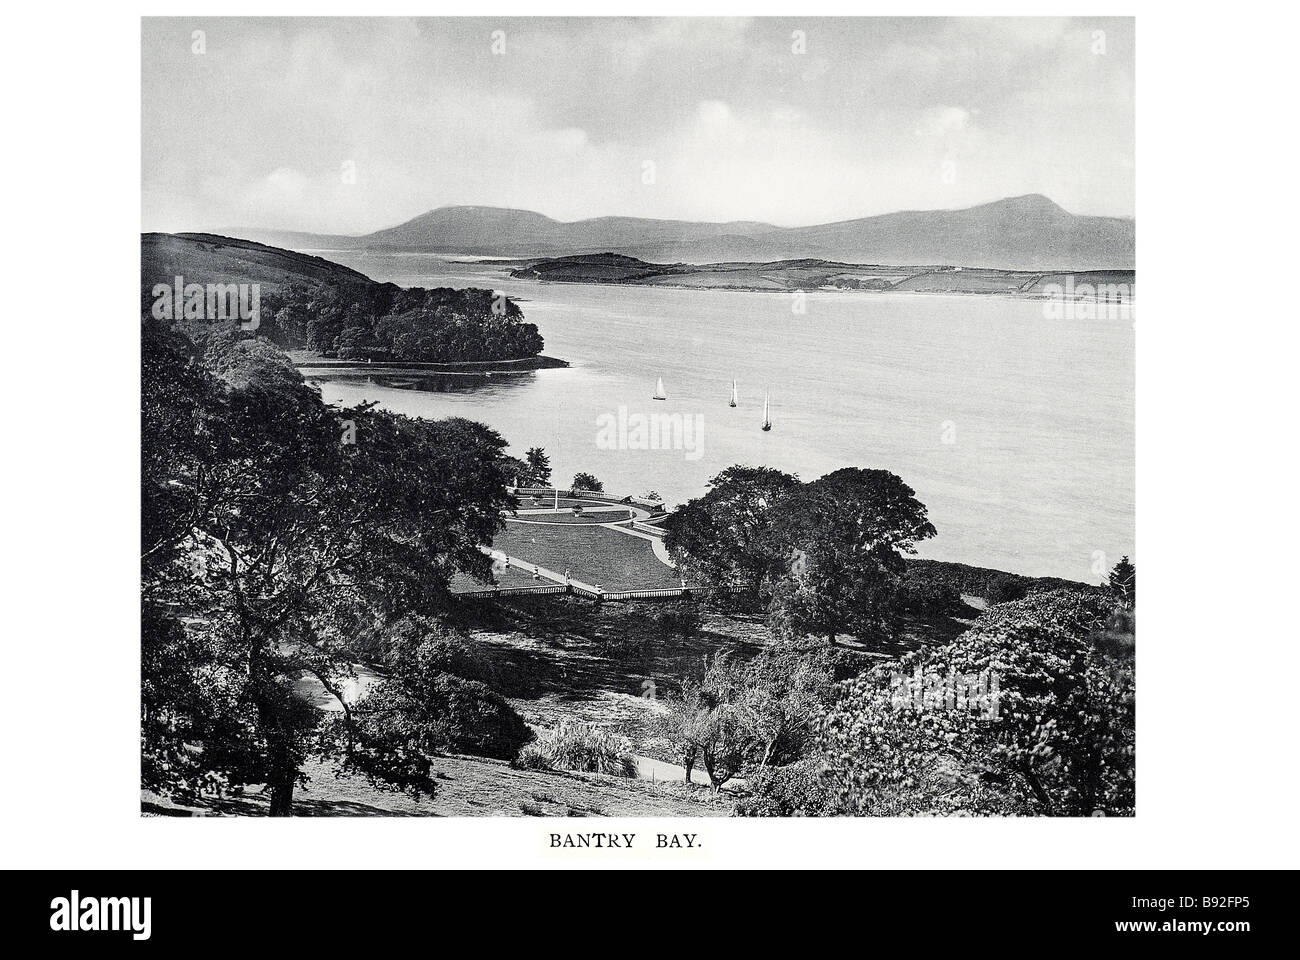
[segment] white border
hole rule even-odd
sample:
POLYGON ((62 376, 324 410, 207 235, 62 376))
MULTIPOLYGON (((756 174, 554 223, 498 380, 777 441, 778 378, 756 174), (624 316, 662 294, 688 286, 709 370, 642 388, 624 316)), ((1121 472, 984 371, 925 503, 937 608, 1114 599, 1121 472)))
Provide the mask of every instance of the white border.
MULTIPOLYGON (((1295 867, 1295 581, 1297 530, 1294 495, 1296 311, 1283 297, 1294 272, 1295 154, 1291 144, 1295 11, 1275 4, 1107 4, 1139 15, 1139 240, 1144 322, 1139 331, 1138 517, 1143 587, 1139 665, 1139 816, 1133 821, 580 821, 586 830, 699 833, 700 851, 549 851, 546 833, 579 827, 575 820, 179 820, 139 818, 137 789, 138 357, 130 313, 137 298, 139 195, 139 13, 173 14, 168 3, 10 11, 3 61, 8 104, 17 116, 6 137, 8 328, 4 637, 10 676, 2 699, 5 782, 0 794, 4 865, 14 867, 829 867, 1295 867)), ((230 4, 227 13, 439 14, 434 3, 390 3, 368 6, 315 2, 230 4)), ((980 14, 973 3, 800 3, 799 14, 980 14)), ((783 11, 766 4, 694 2, 657 3, 655 15, 783 11)), ((1076 13, 1077 4, 1039 1, 997 4, 997 14, 1076 13)), ((489 4, 494 13, 538 14, 538 3, 489 4)), ((553 4, 547 13, 604 12, 604 4, 553 4)))

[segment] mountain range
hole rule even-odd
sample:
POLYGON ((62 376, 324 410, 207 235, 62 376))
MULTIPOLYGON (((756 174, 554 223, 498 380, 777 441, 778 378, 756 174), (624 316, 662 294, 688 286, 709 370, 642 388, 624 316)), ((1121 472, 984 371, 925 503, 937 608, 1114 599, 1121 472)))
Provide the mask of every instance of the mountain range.
POLYGON ((1135 220, 1124 218, 1074 215, 1037 193, 955 210, 906 211, 805 227, 782 227, 754 221, 704 222, 607 216, 564 223, 529 210, 476 206, 441 207, 393 227, 360 236, 229 228, 220 232, 296 250, 399 250, 519 258, 615 253, 650 261, 699 264, 726 261, 760 262, 806 258, 861 264, 937 264, 1013 270, 1127 270, 1135 267, 1135 220))

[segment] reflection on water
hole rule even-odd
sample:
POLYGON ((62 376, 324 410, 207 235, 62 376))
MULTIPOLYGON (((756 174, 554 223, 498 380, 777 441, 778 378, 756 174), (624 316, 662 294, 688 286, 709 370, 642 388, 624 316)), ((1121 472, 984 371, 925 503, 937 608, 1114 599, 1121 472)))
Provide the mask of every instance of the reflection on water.
POLYGON ((475 418, 499 431, 518 457, 530 446, 545 446, 558 483, 566 484, 578 470, 593 473, 612 491, 639 494, 655 489, 672 504, 702 493, 716 472, 734 463, 770 465, 811 479, 843 466, 879 467, 899 473, 926 505, 940 536, 922 545, 922 556, 1095 582, 1098 550, 1110 565, 1134 548, 1134 336, 1131 322, 1045 320, 1040 302, 996 297, 811 291, 800 314, 785 294, 512 281, 499 267, 441 261, 433 257, 335 253, 331 259, 400 285, 488 287, 528 301, 524 312, 546 338, 546 354, 571 361, 572 367, 488 377, 313 375, 327 402, 353 404, 367 399, 412 416, 475 418), (697 450, 639 447, 628 430, 612 445, 599 426, 658 414, 703 424, 697 450), (761 432, 764 398, 769 396, 774 429, 761 432), (738 407, 728 407, 732 379, 738 382, 738 407), (667 400, 651 400, 661 377, 667 400))
POLYGON ((466 373, 460 374, 413 372, 397 374, 356 373, 349 371, 329 371, 325 372, 310 372, 304 377, 308 382, 320 386, 327 382, 338 382, 362 389, 368 386, 388 390, 409 390, 433 393, 476 393, 492 387, 499 387, 504 390, 522 386, 536 371, 524 371, 505 373, 466 373))

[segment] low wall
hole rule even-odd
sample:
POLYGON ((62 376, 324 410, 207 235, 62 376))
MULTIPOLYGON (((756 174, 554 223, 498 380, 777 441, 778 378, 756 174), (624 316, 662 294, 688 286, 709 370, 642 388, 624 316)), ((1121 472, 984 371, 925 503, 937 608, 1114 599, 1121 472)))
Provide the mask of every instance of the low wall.
POLYGON ((543 586, 487 588, 456 593, 455 597, 506 597, 520 595, 541 595, 568 594, 600 602, 616 602, 632 600, 697 598, 718 595, 736 595, 748 592, 747 588, 739 587, 709 588, 653 588, 618 591, 594 591, 571 584, 564 585, 552 584, 543 586))
POLYGON ((557 495, 575 499, 588 499, 614 503, 629 503, 658 514, 667 512, 662 502, 631 496, 620 496, 600 491, 575 490, 550 487, 520 486, 509 489, 517 496, 530 496, 553 497, 557 495))

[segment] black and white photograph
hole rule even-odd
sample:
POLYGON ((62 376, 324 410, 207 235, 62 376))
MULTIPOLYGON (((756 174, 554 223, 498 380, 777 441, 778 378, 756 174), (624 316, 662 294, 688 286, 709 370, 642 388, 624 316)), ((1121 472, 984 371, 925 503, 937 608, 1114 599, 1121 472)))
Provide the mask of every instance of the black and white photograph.
POLYGON ((655 18, 208 20, 145 19, 142 46, 142 812, 240 816, 1133 816, 1135 801, 1134 323, 1136 309, 1132 20, 655 18))
POLYGON ((0 868, 23 875, 0 905, 6 925, 45 942, 324 953, 447 948, 435 935, 470 916, 501 953, 567 934, 564 911, 616 936, 648 915, 664 938, 741 950, 780 913, 815 929, 897 933, 934 950, 1200 942, 1225 955, 1286 931, 1284 879, 1299 867, 1295 612, 1300 506, 1294 493, 1299 332, 1288 296, 1296 257, 1293 94, 1299 14, 1269 6, 945 2, 668 0, 652 5, 313 0, 195 5, 156 3, 21 9, 0 36, 8 109, 4 591, 0 868), (734 872, 861 873, 730 884, 734 872))

